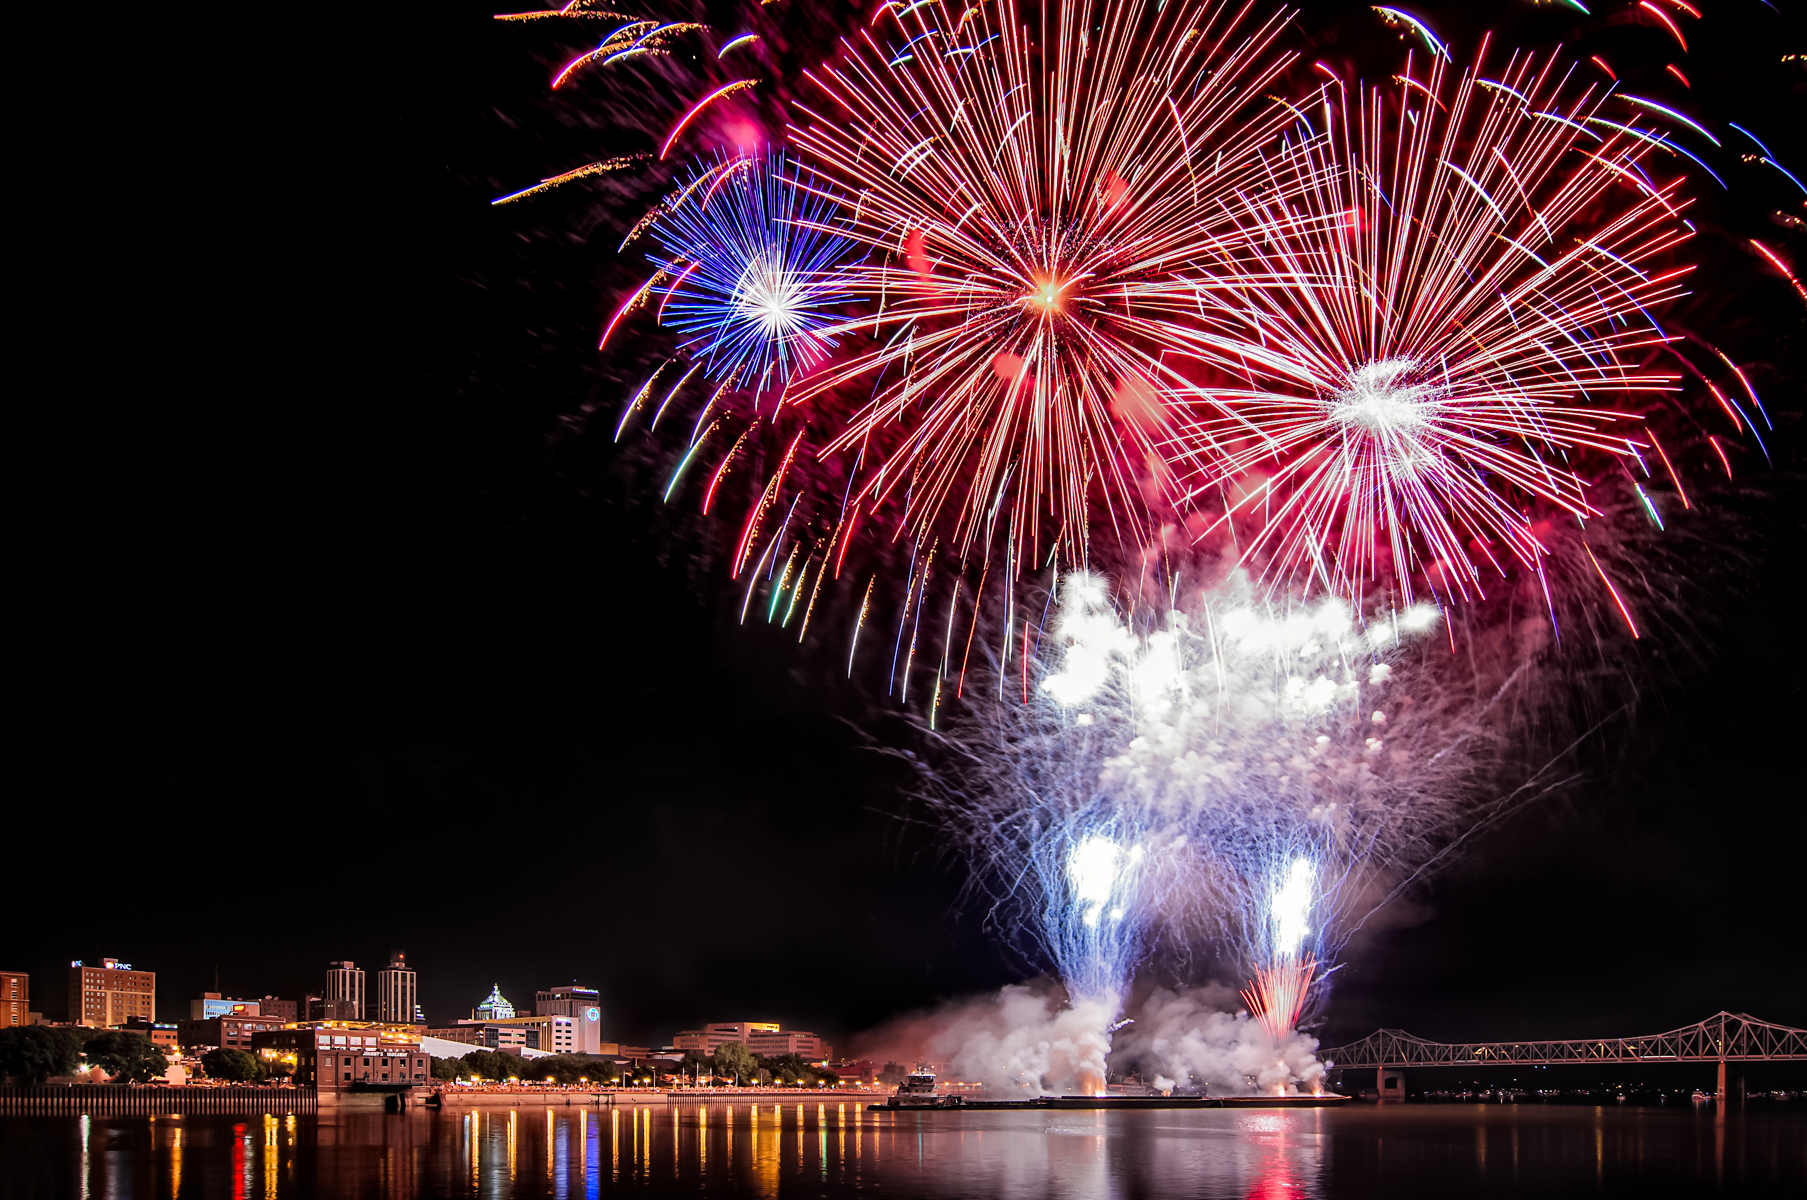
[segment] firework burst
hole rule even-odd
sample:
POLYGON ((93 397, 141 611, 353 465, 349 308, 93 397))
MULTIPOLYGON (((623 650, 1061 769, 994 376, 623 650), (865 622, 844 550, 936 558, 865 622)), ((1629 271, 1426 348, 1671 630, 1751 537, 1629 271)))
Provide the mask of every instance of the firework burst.
POLYGON ((682 348, 715 378, 734 380, 755 394, 819 363, 835 344, 829 329, 841 320, 835 307, 845 299, 841 275, 858 248, 834 230, 833 204, 780 152, 765 156, 724 159, 696 171, 662 207, 651 229, 661 251, 650 260, 672 282, 662 290, 658 320, 683 336, 682 348))
POLYGON ((1041 561, 1054 544, 1072 561, 1085 561, 1096 499, 1120 537, 1140 536, 1150 501, 1169 492, 1156 446, 1167 439, 1166 392, 1183 381, 1163 361, 1195 337, 1197 263, 1225 261, 1243 231, 1224 201, 1242 185, 1272 186, 1279 172, 1259 168, 1259 151, 1286 118, 1262 93, 1291 58, 1273 48, 1282 16, 1251 22, 1247 9, 1215 4, 1154 7, 1117 0, 1055 6, 1025 20, 1011 0, 967 7, 934 1, 883 8, 874 24, 811 78, 825 97, 794 140, 852 205, 847 233, 873 252, 849 280, 870 314, 855 324, 874 344, 793 388, 787 402, 801 406, 865 380, 872 399, 824 437, 819 453, 856 461, 852 503, 870 510, 898 500, 900 526, 922 540, 948 512, 957 552, 987 554, 995 537, 1012 547, 1013 569, 1041 561))
POLYGON ((1287 144, 1276 166, 1310 184, 1293 199, 1254 198, 1246 219, 1267 235, 1257 247, 1264 283, 1211 290, 1212 362, 1223 382, 1172 446, 1176 462, 1203 464, 1192 494, 1221 494, 1228 520, 1254 520, 1258 528, 1241 550, 1277 578, 1309 577, 1345 598, 1390 581, 1408 598, 1426 586, 1445 596, 1472 598, 1512 560, 1538 571, 1550 548, 1535 530, 1532 510, 1543 505, 1584 520, 1594 512, 1577 455, 1627 456, 1646 448, 1633 402, 1677 391, 1678 377, 1644 365, 1671 340, 1652 314, 1681 294, 1688 268, 1670 260, 1692 233, 1669 161, 1678 148, 1660 133, 1612 116, 1602 89, 1571 87, 1559 61, 1516 53, 1490 79, 1478 61, 1457 72, 1443 54, 1408 60, 1393 89, 1324 90, 1320 130, 1287 144))

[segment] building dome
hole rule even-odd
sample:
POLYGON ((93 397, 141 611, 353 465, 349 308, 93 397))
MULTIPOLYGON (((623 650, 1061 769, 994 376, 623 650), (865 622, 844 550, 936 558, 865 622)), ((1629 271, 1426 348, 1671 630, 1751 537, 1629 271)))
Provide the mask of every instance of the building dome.
POLYGON ((499 992, 499 985, 492 985, 492 993, 476 1008, 476 1019, 484 1020, 513 1018, 516 1014, 514 1006, 499 992))

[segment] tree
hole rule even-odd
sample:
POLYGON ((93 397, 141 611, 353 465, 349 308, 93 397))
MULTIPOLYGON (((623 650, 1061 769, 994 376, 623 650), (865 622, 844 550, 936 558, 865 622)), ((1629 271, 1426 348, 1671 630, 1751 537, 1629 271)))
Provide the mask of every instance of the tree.
POLYGON ((162 1050, 147 1037, 133 1032, 110 1030, 89 1039, 84 1048, 88 1065, 98 1066, 110 1076, 131 1083, 143 1083, 163 1076, 170 1065, 162 1050))
POLYGON ((878 1076, 879 1081, 888 1085, 894 1085, 901 1084, 909 1072, 902 1065, 894 1061, 888 1061, 878 1076))
POLYGON ((522 1078, 527 1061, 518 1056, 480 1048, 466 1054, 461 1061, 463 1065, 460 1075, 490 1081, 504 1081, 510 1078, 522 1078))
POLYGON ((567 1054, 522 1061, 517 1073, 521 1079, 550 1080, 566 1086, 576 1085, 581 1082, 600 1083, 615 1077, 617 1072, 613 1063, 601 1058, 578 1054, 567 1054))
POLYGON ((240 1082, 254 1082, 262 1076, 262 1066, 258 1059, 244 1051, 230 1048, 218 1048, 201 1055, 200 1063, 207 1077, 220 1080, 240 1082))
POLYGON ((754 1076, 759 1068, 759 1062, 743 1043, 730 1041, 720 1045, 713 1054, 714 1068, 718 1075, 733 1078, 739 1085, 754 1076))
POLYGON ((437 1081, 452 1081, 458 1076, 459 1061, 454 1059, 432 1058, 431 1077, 437 1081))
POLYGON ((812 1064, 796 1053, 772 1056, 756 1056, 757 1066, 765 1072, 765 1078, 775 1078, 784 1085, 834 1086, 838 1085, 838 1076, 822 1067, 812 1064))
POLYGON ((0 1073, 24 1084, 39 1085, 51 1076, 72 1074, 79 1064, 80 1039, 70 1031, 41 1026, 0 1029, 0 1073))

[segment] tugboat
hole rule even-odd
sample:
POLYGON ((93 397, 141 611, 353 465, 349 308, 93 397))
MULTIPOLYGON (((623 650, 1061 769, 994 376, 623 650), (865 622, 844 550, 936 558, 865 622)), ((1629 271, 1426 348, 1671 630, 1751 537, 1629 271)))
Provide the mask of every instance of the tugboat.
POLYGON ((941 1095, 936 1092, 936 1075, 924 1067, 910 1073, 898 1087, 892 1097, 889 1106, 896 1108, 949 1108, 962 1106, 963 1097, 956 1095, 941 1095))

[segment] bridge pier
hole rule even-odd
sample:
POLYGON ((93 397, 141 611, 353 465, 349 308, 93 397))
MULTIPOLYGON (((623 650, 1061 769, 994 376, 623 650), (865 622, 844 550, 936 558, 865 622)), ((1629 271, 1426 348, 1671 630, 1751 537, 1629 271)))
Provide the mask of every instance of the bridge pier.
POLYGON ((1377 1068, 1377 1080, 1378 1098, 1381 1103, 1394 1102, 1403 1102, 1406 1095, 1405 1091, 1403 1071, 1398 1068, 1377 1068))
POLYGON ((1727 1067, 1726 1060, 1720 1059, 1718 1063, 1717 1082, 1715 1097, 1715 1102, 1722 1110, 1727 1100, 1727 1067))

